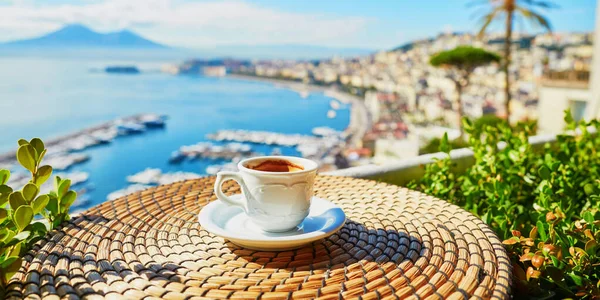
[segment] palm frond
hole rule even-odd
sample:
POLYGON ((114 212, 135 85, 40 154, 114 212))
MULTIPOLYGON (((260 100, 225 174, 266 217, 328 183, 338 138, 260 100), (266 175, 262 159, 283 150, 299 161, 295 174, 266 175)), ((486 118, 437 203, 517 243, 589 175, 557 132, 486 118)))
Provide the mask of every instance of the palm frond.
MULTIPOLYGON (((486 7, 482 7, 484 6, 480 7, 479 7, 473 10, 469 16, 469 19, 473 20, 474 19, 478 18, 482 15, 486 16, 485 15, 485 11, 486 13, 489 9, 486 7)), ((483 17, 482 18, 483 20, 483 17)))
POLYGON ((522 15, 518 14, 517 13, 514 17, 514 22, 516 22, 516 31, 522 33, 520 32, 525 32, 526 30, 524 18, 522 15))
POLYGON ((546 1, 530 0, 521 0, 521 2, 533 7, 540 7, 546 9, 551 9, 558 8, 560 7, 556 4, 550 1, 546 1))
POLYGON ((477 35, 480 39, 482 37, 489 26, 498 16, 501 11, 502 11, 501 7, 497 7, 494 9, 489 13, 481 18, 482 22, 481 28, 480 29, 477 35))
POLYGON ((524 18, 540 27, 544 28, 548 31, 552 32, 552 27, 548 19, 545 17, 529 9, 524 8, 520 6, 517 6, 516 9, 524 18))

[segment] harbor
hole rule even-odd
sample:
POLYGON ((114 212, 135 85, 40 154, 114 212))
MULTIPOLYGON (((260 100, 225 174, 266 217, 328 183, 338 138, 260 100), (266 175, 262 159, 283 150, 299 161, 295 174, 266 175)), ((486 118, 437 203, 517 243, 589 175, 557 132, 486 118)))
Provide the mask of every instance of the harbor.
POLYGON ((197 173, 193 172, 164 172, 157 168, 148 168, 127 176, 127 182, 131 185, 111 193, 106 197, 109 200, 150 187, 182 180, 197 178, 204 174, 214 175, 222 171, 237 171, 238 162, 249 157, 264 155, 282 155, 278 147, 290 147, 296 150, 300 156, 317 161, 321 170, 330 170, 338 168, 342 156, 341 166, 347 165, 342 153, 346 148, 359 146, 365 133, 370 126, 370 118, 364 103, 360 98, 334 89, 297 83, 239 75, 227 75, 231 77, 246 80, 266 81, 273 84, 278 88, 290 89, 296 92, 303 99, 307 99, 312 92, 319 92, 331 98, 326 116, 329 120, 336 118, 338 110, 344 107, 350 106, 350 118, 348 126, 342 131, 325 126, 314 127, 311 131, 312 135, 302 134, 289 134, 266 131, 235 129, 219 130, 205 135, 206 141, 201 141, 194 144, 181 146, 168 157, 169 164, 176 165, 197 160, 212 161, 218 162, 209 165, 197 173), (275 147, 270 153, 265 153, 254 150, 254 145, 265 145, 275 147))
MULTIPOLYGON (((72 207, 77 208, 86 206, 91 199, 87 193, 95 187, 87 182, 91 175, 87 172, 70 170, 72 166, 85 162, 91 159, 90 155, 81 151, 97 146, 109 144, 116 138, 136 134, 142 134, 147 130, 164 127, 166 118, 167 117, 155 114, 140 114, 127 117, 120 118, 67 135, 48 140, 45 143, 47 150, 43 164, 53 166, 54 176, 70 179, 72 188, 78 193, 78 198, 72 207)), ((0 156, 0 167, 11 170, 11 175, 8 185, 13 186, 22 186, 30 181, 30 174, 21 168, 17 167, 18 163, 15 156, 15 151, 10 151, 0 156)), ((53 188, 51 179, 40 187, 41 193, 47 193, 53 188)))
MULTIPOLYGON (((142 133, 146 130, 154 128, 160 128, 165 126, 166 116, 154 114, 139 114, 110 121, 66 135, 44 141, 47 151, 45 163, 53 166, 54 170, 64 170, 75 164, 86 161, 90 157, 85 154, 75 153, 97 145, 107 144, 117 137, 142 133)), ((17 163, 15 155, 16 149, 0 155, 0 167, 5 168, 10 168, 17 163)))
MULTIPOLYGON (((167 76, 160 88, 168 88, 167 82, 178 82, 174 89, 162 95, 159 88, 151 95, 138 96, 134 91, 122 91, 126 105, 119 99, 94 98, 100 105, 91 107, 69 126, 75 131, 55 138, 45 138, 55 132, 65 131, 56 123, 49 124, 47 133, 40 133, 49 149, 43 163, 52 165, 56 174, 69 178, 76 178, 74 187, 79 196, 75 206, 80 209, 135 191, 170 182, 216 174, 220 171, 235 171, 239 161, 248 157, 263 155, 281 155, 304 156, 318 161, 323 168, 335 168, 335 154, 343 150, 348 137, 347 128, 351 113, 351 104, 343 99, 327 96, 319 89, 305 89, 301 83, 298 90, 290 92, 286 84, 280 84, 281 89, 249 80, 219 79, 199 77, 179 79, 167 76), (217 134, 221 129, 257 129, 259 138, 252 141, 249 137, 257 134, 253 133, 243 141, 228 138, 218 141, 206 137, 217 134), (244 107, 248 101, 259 102, 261 106, 244 108, 245 118, 236 120, 235 108, 244 107), (160 176, 151 176, 151 172, 128 181, 128 177, 143 172, 148 168, 161 170, 160 176), (272 112, 275 118, 270 121, 264 119, 264 106, 279 107, 272 112), (216 83, 221 91, 232 91, 225 97, 208 92, 216 83), (159 114, 135 114, 140 104, 159 114), (182 86, 193 95, 172 97, 173 93, 181 90, 182 86), (327 117, 328 111, 336 111, 336 116, 331 119, 327 117), (90 119, 97 124, 85 122, 80 119, 90 119), (278 116, 293 116, 281 120, 278 116), (245 97, 237 97, 242 90, 245 97), (160 114, 169 115, 168 120, 160 114)), ((11 169, 11 186, 21 180, 29 180, 14 158, 14 151, 0 155, 0 167, 11 169)), ((126 80, 145 81, 155 80, 148 76, 135 76, 126 80)), ((33 128, 21 136, 29 139, 38 131, 33 128)), ((120 79, 111 76, 106 79, 118 86, 120 79)), ((19 136, 6 139, 5 144, 15 143, 19 136)), ((72 98, 70 104, 75 105, 79 99, 72 98)))
POLYGON ((261 144, 279 146, 295 147, 302 157, 312 159, 318 162, 330 162, 326 155, 331 152, 329 150, 342 147, 345 143, 346 133, 337 131, 330 129, 316 128, 312 131, 321 134, 321 136, 312 135, 286 134, 263 131, 235 130, 220 130, 213 134, 207 134, 206 139, 222 142, 225 141, 242 143, 261 144))
POLYGON ((231 160, 237 157, 244 156, 249 157, 263 155, 262 153, 253 152, 251 146, 246 144, 236 143, 216 144, 209 142, 200 142, 193 145, 181 146, 179 150, 172 153, 169 162, 173 164, 179 163, 186 159, 209 159, 216 160, 220 159, 227 160, 231 160))

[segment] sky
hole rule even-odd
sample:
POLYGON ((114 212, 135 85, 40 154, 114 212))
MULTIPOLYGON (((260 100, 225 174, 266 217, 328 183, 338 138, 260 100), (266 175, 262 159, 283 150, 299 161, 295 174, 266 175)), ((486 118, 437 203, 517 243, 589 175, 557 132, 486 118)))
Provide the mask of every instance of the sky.
MULTIPOLYGON (((232 0, 44 0, 0 0, 0 42, 39 36, 71 23, 83 24, 97 31, 108 32, 127 28, 151 40, 177 47, 194 48, 208 48, 227 45, 284 45, 296 44, 344 48, 389 49, 413 40, 435 36, 439 33, 451 31, 472 32, 477 30, 482 10, 466 6, 474 0, 232 0)), ((596 0, 555 0, 559 8, 547 11, 538 10, 549 18, 555 32, 586 32, 593 31, 595 19, 596 0)), ((517 25, 517 31, 537 31, 526 25, 517 25)), ((502 29, 499 22, 492 31, 502 29)))

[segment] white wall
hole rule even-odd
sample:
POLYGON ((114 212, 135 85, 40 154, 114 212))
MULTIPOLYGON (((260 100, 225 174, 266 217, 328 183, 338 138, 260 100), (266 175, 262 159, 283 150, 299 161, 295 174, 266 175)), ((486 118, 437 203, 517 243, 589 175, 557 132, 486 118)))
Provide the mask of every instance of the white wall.
MULTIPOLYGON (((540 133, 560 133, 564 128, 565 124, 563 120, 564 118, 564 110, 569 108, 569 100, 588 101, 591 99, 591 93, 589 89, 567 88, 542 86, 540 89, 538 112, 539 117, 538 124, 540 133)), ((590 103, 589 102, 586 111, 589 111, 589 107, 590 103)))
POLYGON ((590 78, 591 99, 594 99, 588 104, 588 108, 586 114, 586 119, 596 118, 600 118, 600 43, 595 41, 600 41, 600 5, 597 5, 596 10, 596 19, 594 37, 594 41, 592 62, 590 78))
POLYGON ((419 143, 415 136, 410 137, 402 140, 390 139, 380 139, 376 140, 375 145, 375 151, 373 159, 373 162, 377 164, 385 164, 390 162, 413 157, 418 156, 419 152, 419 143))

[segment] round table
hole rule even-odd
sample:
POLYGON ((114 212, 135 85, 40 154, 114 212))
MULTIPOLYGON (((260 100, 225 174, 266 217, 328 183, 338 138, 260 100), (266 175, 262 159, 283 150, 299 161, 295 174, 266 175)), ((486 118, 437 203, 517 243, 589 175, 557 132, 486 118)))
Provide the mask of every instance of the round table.
MULTIPOLYGON (((206 204, 216 199, 213 193, 214 176, 153 188, 104 203, 88 210, 38 243, 25 257, 22 268, 8 284, 7 298, 130 299, 313 299, 361 298, 366 299, 415 299, 510 298, 511 264, 502 244, 490 228, 475 216, 456 206, 422 193, 379 182, 345 177, 319 176, 315 184, 315 194, 341 206, 347 215, 346 225, 333 236, 296 250, 280 252, 255 251, 239 247, 202 229, 197 221, 197 214, 206 204)), ((239 186, 230 180, 222 186, 227 193, 239 193, 239 186)))

